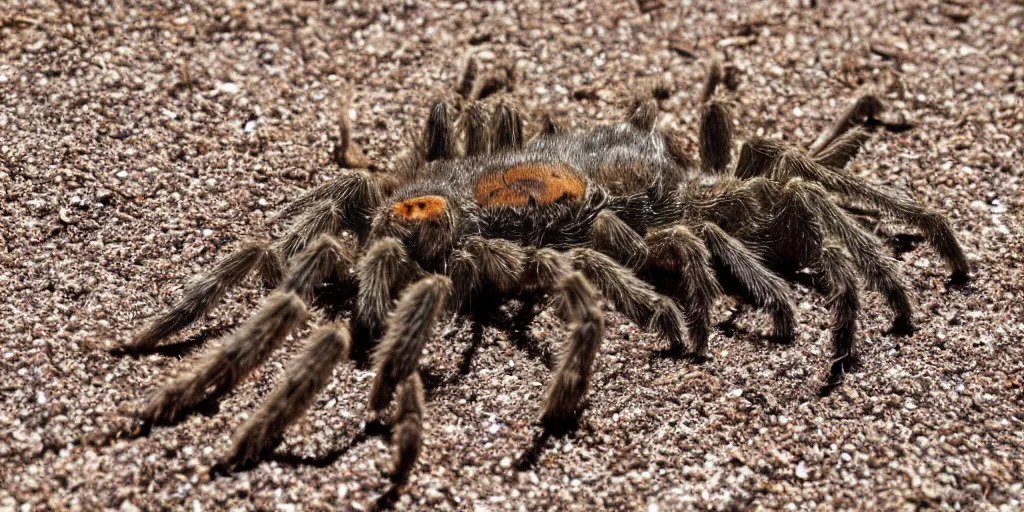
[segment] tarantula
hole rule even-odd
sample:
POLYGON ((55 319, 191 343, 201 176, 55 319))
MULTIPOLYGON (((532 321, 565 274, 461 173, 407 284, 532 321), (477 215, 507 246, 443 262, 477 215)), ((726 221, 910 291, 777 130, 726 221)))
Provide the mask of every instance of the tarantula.
POLYGON ((133 338, 128 348, 145 350, 200 319, 231 289, 256 269, 273 292, 260 309, 205 360, 152 394, 136 414, 148 425, 173 422, 201 402, 230 391, 306 320, 309 304, 340 302, 323 293, 325 281, 349 292, 352 326, 340 320, 314 331, 304 353, 291 363, 282 384, 238 431, 223 463, 229 468, 250 464, 274 448, 287 426, 302 414, 355 341, 376 340, 371 359, 376 373, 369 399, 370 421, 379 421, 393 400, 394 482, 404 482, 421 450, 424 397, 417 362, 442 314, 471 314, 479 305, 517 299, 532 307, 547 296, 570 327, 541 407, 540 419, 546 427, 563 423, 579 415, 603 332, 601 297, 638 325, 666 338, 669 354, 706 359, 713 303, 722 292, 735 295, 772 316, 772 338, 785 343, 794 337, 794 310, 787 281, 799 269, 810 268, 832 311, 832 360, 822 392, 832 391, 856 365, 855 336, 859 305, 859 277, 883 295, 900 329, 912 327, 912 303, 895 261, 839 202, 868 205, 890 218, 918 227, 960 280, 967 278, 970 267, 945 217, 896 191, 873 186, 843 170, 868 138, 865 128, 882 106, 874 96, 864 96, 807 150, 761 137, 744 142, 732 166, 732 123, 724 102, 715 98, 723 69, 715 62, 703 87, 699 132, 700 166, 688 158, 679 139, 656 129, 657 103, 640 97, 623 122, 569 133, 550 121, 527 142, 520 114, 506 102, 471 102, 459 116, 445 101, 432 105, 421 142, 395 173, 351 171, 304 194, 280 212, 279 219, 292 219, 288 232, 272 243, 249 242, 186 288, 182 299, 133 338))

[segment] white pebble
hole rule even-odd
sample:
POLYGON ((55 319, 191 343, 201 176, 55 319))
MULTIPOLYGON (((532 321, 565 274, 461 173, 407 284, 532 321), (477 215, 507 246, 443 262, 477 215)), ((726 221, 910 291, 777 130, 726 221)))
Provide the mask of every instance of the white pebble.
POLYGON ((801 461, 796 465, 795 471, 795 475, 799 478, 805 480, 809 478, 809 473, 805 462, 801 461))
POLYGON ((230 82, 223 83, 219 83, 217 86, 217 91, 228 94, 235 94, 239 92, 240 88, 237 84, 230 82))

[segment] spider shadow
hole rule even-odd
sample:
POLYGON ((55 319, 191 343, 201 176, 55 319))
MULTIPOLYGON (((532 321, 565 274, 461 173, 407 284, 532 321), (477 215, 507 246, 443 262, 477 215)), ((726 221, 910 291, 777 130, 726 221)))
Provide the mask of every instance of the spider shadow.
POLYGON ((535 435, 527 447, 514 463, 513 467, 518 471, 529 471, 535 467, 544 451, 550 446, 552 440, 564 438, 576 433, 580 429, 581 424, 578 418, 582 412, 576 417, 560 421, 547 421, 542 423, 543 429, 539 434, 535 435))
POLYGON ((178 358, 184 357, 210 340, 219 338, 236 327, 237 323, 228 324, 205 328, 176 342, 145 348, 135 348, 124 345, 109 349, 108 353, 116 357, 128 357, 137 358, 149 355, 159 355, 178 358))
POLYGON ((514 347, 531 357, 542 362, 548 370, 552 369, 554 365, 552 353, 544 348, 541 342, 532 335, 530 327, 537 314, 537 306, 541 303, 539 295, 527 295, 518 298, 519 306, 514 314, 494 315, 489 318, 488 325, 504 332, 514 347))
POLYGON ((298 467, 302 466, 323 469, 332 465, 356 447, 375 437, 381 437, 390 442, 392 434, 392 427, 384 422, 375 421, 366 423, 364 428, 351 437, 345 444, 322 455, 312 456, 299 455, 292 453, 276 451, 282 439, 277 439, 265 450, 263 455, 254 460, 235 467, 228 467, 223 464, 216 464, 210 470, 211 479, 218 476, 227 476, 233 473, 250 471, 263 462, 274 462, 291 467, 298 467))
POLYGON ((489 298, 473 303, 472 308, 467 307, 458 315, 458 320, 470 322, 470 342, 462 352, 458 368, 458 377, 444 379, 421 369, 421 375, 428 393, 433 389, 457 383, 460 379, 470 373, 474 358, 484 344, 484 330, 489 327, 503 332, 515 348, 540 361, 550 370, 553 366, 553 357, 551 353, 543 349, 540 342, 530 332, 530 325, 535 317, 538 300, 536 296, 522 296, 514 298, 520 305, 512 312, 502 310, 502 306, 511 303, 509 297, 489 298))

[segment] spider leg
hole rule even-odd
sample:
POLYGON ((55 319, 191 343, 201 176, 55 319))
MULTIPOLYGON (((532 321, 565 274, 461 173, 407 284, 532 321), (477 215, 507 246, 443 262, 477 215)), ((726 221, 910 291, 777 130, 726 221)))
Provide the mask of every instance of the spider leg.
POLYGON ((812 156, 819 156, 819 153, 831 146, 838 139, 857 124, 861 124, 876 117, 885 107, 879 98, 873 95, 863 95, 853 102, 836 121, 815 140, 808 149, 808 153, 812 156))
POLYGON ((714 275, 708 251, 703 242, 685 226, 678 224, 648 234, 646 240, 651 249, 648 269, 670 276, 668 283, 682 276, 682 281, 679 285, 683 292, 683 310, 687 320, 689 335, 692 345, 687 355, 699 360, 707 358, 707 350, 710 333, 710 311, 716 297, 722 292, 714 275))
POLYGON ((860 127, 855 127, 838 137, 812 157, 819 164, 834 169, 843 169, 854 158, 870 137, 869 133, 860 127))
POLYGON ((356 320, 372 334, 378 333, 383 325, 385 318, 393 303, 393 294, 415 276, 417 269, 415 263, 411 261, 403 244, 395 238, 383 238, 373 243, 360 259, 356 267, 356 276, 359 284, 358 288, 356 320))
POLYGON ((737 176, 767 174, 776 181, 784 182, 791 178, 799 178, 818 183, 830 192, 873 205, 901 222, 914 226, 921 230, 931 244, 952 270, 952 278, 956 283, 967 279, 970 272, 970 265, 947 219, 941 214, 898 192, 870 185, 861 179, 841 171, 820 164, 797 150, 785 148, 781 143, 767 141, 763 139, 755 139, 744 145, 749 147, 748 160, 744 162, 743 151, 737 166, 737 176))
POLYGON ((833 357, 826 383, 818 390, 821 395, 826 396, 843 383, 845 373, 856 369, 860 362, 854 350, 854 340, 856 332, 856 322, 860 307, 858 285, 853 264, 842 248, 834 244, 827 243, 822 247, 817 266, 824 278, 829 295, 827 300, 828 306, 832 313, 832 331, 833 357))
POLYGON ((604 325, 596 291, 581 273, 573 272, 559 280, 553 291, 563 317, 570 322, 570 337, 560 354, 554 375, 548 387, 540 419, 549 428, 564 424, 577 414, 588 389, 594 361, 603 335, 604 325))
POLYGON ((317 394, 328 382, 336 365, 347 357, 351 339, 346 325, 329 325, 321 328, 313 334, 305 351, 290 362, 284 380, 266 401, 260 410, 238 429, 233 437, 232 448, 221 458, 221 465, 229 469, 243 467, 256 462, 276 446, 287 427, 300 417, 312 403, 317 394))
POLYGON ((636 269, 644 264, 649 254, 649 248, 641 236, 613 212, 609 210, 602 210, 596 217, 593 229, 593 245, 596 250, 610 256, 616 260, 622 262, 629 268, 636 269))
POLYGON ((417 368, 419 358, 452 291, 452 281, 448 278, 437 274, 424 277, 407 287, 388 319, 388 329, 373 353, 373 359, 376 375, 371 392, 369 404, 371 419, 375 419, 390 403, 394 395, 396 386, 406 380, 417 368))
POLYGON ((296 293, 285 292, 272 295, 261 309, 255 314, 219 348, 192 370, 176 378, 153 394, 136 414, 146 425, 172 423, 201 402, 207 395, 207 390, 212 387, 216 388, 211 395, 218 396, 231 389, 265 359, 293 329, 303 322, 308 316, 304 305, 296 293))
POLYGON ((176 378, 153 394, 136 414, 146 425, 174 422, 205 399, 215 399, 232 389, 275 350, 287 335, 309 317, 300 293, 309 293, 314 283, 323 282, 332 273, 341 278, 345 276, 346 255, 339 242, 332 237, 325 235, 294 260, 289 276, 282 285, 248 321, 217 349, 194 369, 176 378))
POLYGON ((585 277, 596 286, 600 293, 614 304, 616 308, 641 328, 656 330, 668 339, 672 351, 681 352, 684 346, 683 329, 685 322, 683 314, 673 300, 656 292, 652 286, 639 278, 630 270, 624 267, 608 256, 588 248, 576 248, 568 252, 574 268, 582 272, 585 277))
MULTIPOLYGON (((525 289, 549 292, 558 312, 570 325, 570 337, 560 352, 553 376, 548 386, 540 418, 546 429, 559 429, 577 415, 588 388, 595 358, 603 336, 604 322, 598 303, 598 294, 583 273, 572 271, 564 255, 552 249, 538 249, 527 258, 522 276, 522 283, 525 289)), ((589 251, 600 257, 608 258, 593 251, 589 251)))
POLYGON ((490 284, 498 294, 505 294, 513 292, 520 279, 526 257, 525 251, 517 244, 503 239, 488 239, 477 237, 471 237, 465 244, 465 250, 472 254, 479 264, 481 284, 490 284))
POLYGON ((788 177, 800 177, 820 184, 827 189, 845 196, 874 205, 904 223, 912 225, 921 230, 939 254, 951 268, 954 281, 966 279, 970 271, 970 266, 962 249, 949 223, 942 214, 925 207, 915 200, 897 192, 875 187, 857 178, 815 163, 797 152, 789 151, 782 155, 778 163, 779 172, 788 177))
POLYGON ((708 101, 702 108, 699 127, 700 139, 699 148, 702 170, 709 173, 724 174, 729 167, 732 147, 732 121, 727 108, 719 101, 708 101))
POLYGON ((725 75, 722 64, 718 59, 714 59, 709 63, 702 93, 701 108, 699 124, 699 149, 702 171, 722 174, 728 169, 731 158, 732 142, 732 121, 727 108, 722 102, 714 99, 716 89, 723 80, 725 75))
POLYGON ((425 403, 424 388, 419 373, 414 371, 397 389, 397 407, 392 421, 393 427, 393 434, 392 441, 394 445, 392 460, 391 480, 396 484, 402 484, 406 482, 422 449, 423 431, 423 421, 425 414, 425 403))
POLYGON ((150 349, 161 341, 185 328, 207 314, 223 297, 227 292, 236 286, 254 269, 259 269, 265 284, 272 288, 280 278, 282 264, 277 252, 261 242, 250 242, 218 262, 214 268, 188 285, 182 298, 168 311, 158 317, 126 344, 125 348, 134 351, 150 349))
POLYGON ((456 156, 456 143, 454 124, 449 113, 449 106, 445 103, 440 101, 433 104, 424 132, 424 155, 427 162, 452 158, 456 156))
POLYGON ((465 154, 470 157, 489 153, 491 138, 489 123, 489 118, 483 102, 472 102, 466 110, 462 126, 465 136, 465 154))
MULTIPOLYGON (((560 426, 577 414, 587 390, 594 360, 603 334, 603 320, 597 304, 597 294, 583 273, 573 272, 565 256, 552 249, 525 250, 514 243, 498 239, 473 238, 466 245, 466 253, 470 257, 463 257, 463 269, 452 278, 463 283, 474 282, 479 290, 486 286, 502 295, 516 291, 529 295, 546 292, 551 296, 559 313, 570 325, 570 336, 560 353, 554 374, 548 388, 540 419, 549 428, 560 426), (474 270, 479 274, 474 278, 466 277, 474 270)), ((614 263, 605 256, 588 249, 591 254, 614 263)))
POLYGON ((517 110, 507 103, 503 102, 497 105, 492 120, 491 137, 492 135, 491 150, 496 153, 507 150, 512 150, 521 148, 524 142, 523 135, 523 122, 521 117, 517 110))
POLYGON ((868 285, 882 293, 894 315, 894 330, 905 331, 912 328, 913 308, 906 286, 896 271, 895 260, 884 253, 878 240, 859 226, 844 212, 833 203, 823 188, 815 184, 799 179, 793 179, 783 188, 783 194, 788 194, 801 203, 801 208, 818 217, 828 233, 845 246, 851 255, 856 267, 865 278, 868 285))
POLYGON ((794 335, 794 310, 788 286, 782 279, 767 269, 756 254, 740 242, 713 223, 707 222, 695 226, 694 231, 704 242, 712 258, 718 262, 743 289, 746 298, 752 300, 755 306, 767 310, 773 317, 773 339, 780 342, 791 342, 794 335))
POLYGON ((286 259, 290 259, 308 246, 324 233, 333 236, 339 236, 347 225, 343 208, 333 201, 325 200, 312 205, 291 224, 289 231, 271 246, 286 259))
POLYGON ((798 264, 807 264, 817 271, 828 296, 828 304, 833 316, 831 328, 832 333, 833 359, 826 383, 820 390, 823 395, 829 393, 843 382, 843 374, 857 366, 857 359, 854 346, 860 304, 855 262, 858 257, 851 259, 847 251, 853 252, 857 249, 848 245, 846 241, 834 238, 836 227, 832 212, 822 211, 820 202, 829 202, 821 187, 794 179, 783 187, 778 197, 778 211, 769 230, 783 234, 777 242, 776 253, 782 258, 798 264))
POLYGON ((639 131, 645 133, 649 133, 653 130, 657 120, 658 110, 658 106, 656 100, 652 98, 648 98, 637 102, 627 120, 627 122, 639 131))
POLYGON ((340 227, 354 232, 362 239, 367 233, 370 227, 368 221, 371 211, 383 202, 385 197, 394 185, 392 177, 383 173, 373 174, 363 171, 349 171, 308 191, 276 213, 268 222, 288 219, 321 203, 328 202, 335 204, 340 227))

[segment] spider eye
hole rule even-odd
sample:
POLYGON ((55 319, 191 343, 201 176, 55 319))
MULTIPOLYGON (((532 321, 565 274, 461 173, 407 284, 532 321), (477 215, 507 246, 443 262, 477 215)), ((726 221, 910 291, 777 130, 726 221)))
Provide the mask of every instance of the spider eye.
POLYGON ((420 196, 396 203, 392 207, 392 217, 406 221, 421 221, 433 219, 442 215, 448 209, 448 202, 444 197, 433 195, 429 196, 420 196))

